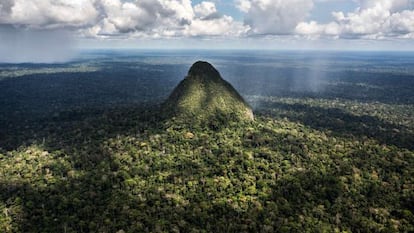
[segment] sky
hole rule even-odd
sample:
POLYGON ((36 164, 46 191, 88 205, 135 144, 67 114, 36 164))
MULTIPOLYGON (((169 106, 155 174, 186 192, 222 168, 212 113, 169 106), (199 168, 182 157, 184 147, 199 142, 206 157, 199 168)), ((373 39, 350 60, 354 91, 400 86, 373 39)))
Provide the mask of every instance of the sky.
POLYGON ((282 49, 301 50, 305 49, 326 50, 414 50, 414 0, 206 0, 31 0, 0 0, 0 54, 9 55, 9 60, 20 60, 23 56, 30 60, 36 59, 36 53, 49 53, 52 58, 55 53, 70 54, 72 50, 101 48, 174 49, 282 49))

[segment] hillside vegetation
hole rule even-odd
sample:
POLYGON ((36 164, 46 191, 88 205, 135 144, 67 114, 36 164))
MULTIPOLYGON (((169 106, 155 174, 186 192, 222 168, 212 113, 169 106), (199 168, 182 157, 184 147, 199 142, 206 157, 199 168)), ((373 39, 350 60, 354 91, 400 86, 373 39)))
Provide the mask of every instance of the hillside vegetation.
POLYGON ((156 113, 138 108, 121 108, 104 111, 86 111, 63 113, 61 117, 14 135, 23 138, 36 133, 37 139, 15 149, 0 152, 0 188, 0 228, 2 232, 120 232, 146 231, 151 232, 319 232, 409 232, 414 230, 414 186, 414 160, 412 127, 398 126, 373 117, 359 116, 343 109, 318 107, 297 99, 295 104, 289 101, 267 100, 254 122, 233 122, 221 121, 220 127, 200 126, 191 122, 159 121, 156 113), (390 134, 401 140, 389 141, 390 134), (337 129, 331 125, 341 125, 337 129))
MULTIPOLYGON (((108 69, 94 72, 37 74, 0 80, 0 185, 0 232, 263 232, 414 232, 414 109, 412 100, 413 82, 412 76, 368 76, 364 79, 338 77, 329 84, 336 89, 315 93, 262 94, 258 93, 242 94, 248 103, 255 107, 255 121, 241 120, 230 114, 218 114, 203 121, 196 118, 164 117, 162 104, 179 80, 158 80, 156 74, 170 75, 174 72, 184 74, 180 67, 140 65, 135 70, 136 62, 117 63, 112 61, 103 65, 108 69), (163 73, 155 69, 174 70, 163 73)), ((276 78, 277 82, 262 82, 270 87, 277 84, 288 91, 289 82, 285 83, 276 78)), ((250 84, 258 79, 241 79, 250 84)))
POLYGON ((228 82, 223 79, 219 73, 210 63, 199 61, 192 65, 186 78, 180 82, 164 104, 163 110, 167 115, 188 118, 202 122, 212 120, 218 116, 225 117, 232 116, 233 120, 253 120, 254 118, 252 110, 235 89, 228 82))

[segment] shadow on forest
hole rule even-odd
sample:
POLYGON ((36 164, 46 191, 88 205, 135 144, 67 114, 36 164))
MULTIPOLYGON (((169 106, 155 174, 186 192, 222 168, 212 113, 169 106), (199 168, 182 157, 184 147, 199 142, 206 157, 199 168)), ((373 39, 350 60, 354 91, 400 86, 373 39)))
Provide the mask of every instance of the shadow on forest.
MULTIPOLYGON (((146 161, 149 173, 130 166, 128 171, 120 169, 125 163, 135 165, 134 161, 123 161, 124 157, 116 153, 106 144, 109 139, 141 136, 146 139, 156 133, 165 131, 155 108, 147 105, 136 106, 136 103, 162 99, 179 81, 187 68, 183 66, 150 66, 151 70, 131 68, 131 63, 103 64, 102 70, 96 72, 72 73, 38 74, 0 81, 0 96, 2 111, 0 121, 0 154, 8 156, 7 152, 16 150, 24 154, 25 146, 38 145, 50 153, 50 163, 41 165, 30 178, 26 177, 16 180, 0 177, 0 204, 20 207, 9 213, 19 232, 116 232, 120 230, 135 232, 186 232, 206 230, 212 232, 301 232, 305 229, 315 232, 321 231, 323 221, 335 224, 335 214, 342 213, 342 221, 339 225, 347 227, 353 231, 372 232, 374 228, 366 228, 365 220, 354 215, 374 206, 384 206, 387 202, 396 209, 414 209, 412 199, 388 200, 392 186, 382 187, 377 183, 361 185, 361 191, 349 194, 354 196, 343 198, 345 191, 338 177, 352 175, 352 163, 344 161, 339 172, 327 165, 323 175, 317 165, 314 171, 292 172, 290 177, 278 176, 269 186, 270 191, 254 200, 245 209, 238 208, 236 201, 229 201, 225 194, 239 196, 234 190, 218 190, 219 194, 208 188, 220 188, 218 184, 206 184, 190 185, 184 182, 201 179, 200 174, 210 178, 226 175, 223 165, 230 165, 229 159, 236 156, 229 147, 228 157, 213 152, 214 160, 204 159, 197 163, 186 157, 169 166, 155 164, 150 160, 146 161), (173 195, 176 187, 187 187, 186 202, 173 195), (165 180, 152 184, 145 183, 160 173, 168 174, 165 180), (315 217, 305 225, 301 215, 315 217), (310 212, 321 205, 328 210, 310 212), (43 117, 31 118, 30 114, 39 112, 43 117), (131 175, 140 176, 141 180, 130 181, 131 175), (134 105, 122 107, 110 108, 121 103, 134 105), (55 112, 64 109, 77 108, 73 111, 55 112), (101 108, 88 108, 88 106, 104 106, 101 108), (165 68, 168 72, 159 72, 165 68)), ((414 149, 413 134, 407 129, 370 116, 355 116, 339 109, 327 109, 298 104, 272 103, 270 107, 276 110, 269 114, 299 122, 312 128, 329 131, 332 135, 359 139, 372 138, 381 143, 401 148, 414 149)), ((332 87, 323 97, 365 100, 378 98, 385 103, 399 101, 412 102, 410 88, 413 81, 404 75, 391 80, 386 73, 374 84, 380 88, 372 88, 362 84, 372 84, 372 74, 368 73, 363 77, 352 74, 343 74, 348 83, 332 87), (365 95, 367 89, 372 95, 365 95), (348 76, 355 76, 352 81, 348 76)), ((236 68, 234 83, 242 93, 254 95, 265 93, 290 97, 302 97, 300 92, 292 92, 289 87, 297 85, 290 79, 292 70, 284 70, 277 81, 273 76, 275 69, 264 70, 262 66, 259 71, 246 66, 236 68)), ((244 174, 253 171, 244 168, 246 159, 242 157, 231 170, 231 176, 241 180, 244 174)), ((285 136, 267 131, 271 140, 262 143, 282 142, 285 136)), ((370 156, 362 157, 358 160, 363 165, 370 166, 370 156)), ((277 163, 269 158, 261 158, 268 164, 277 163)), ((272 175, 261 170, 259 175, 272 175)), ((267 114, 265 109, 258 114, 267 114)), ((139 66, 133 61, 133 67, 139 66)), ((332 228, 325 232, 334 232, 332 228)), ((306 162, 311 162, 301 157, 306 162)))
MULTIPOLYGON (((317 231, 321 229, 321 222, 316 219, 317 224, 299 224, 298 217, 308 208, 315 208, 319 205, 333 206, 338 204, 337 199, 343 195, 343 187, 339 186, 338 178, 331 174, 299 173, 288 179, 280 179, 272 186, 273 190, 269 196, 242 209, 230 201, 214 202, 211 193, 203 192, 204 187, 201 185, 191 192, 192 199, 185 203, 179 203, 170 198, 167 193, 162 191, 162 186, 146 188, 144 196, 134 195, 134 191, 119 187, 124 184, 123 179, 109 169, 98 171, 86 171, 83 176, 69 179, 65 182, 56 183, 44 188, 37 188, 27 184, 18 185, 10 183, 0 183, 1 196, 6 197, 22 206, 22 212, 15 214, 14 223, 21 232, 116 232, 122 229, 128 232, 185 232, 206 230, 210 232, 301 232, 300 227, 317 231), (108 181, 99 180, 104 176, 108 176, 108 181), (309 200, 309 193, 316 194, 309 200), (285 222, 289 217, 291 222, 285 222)), ((335 206, 336 211, 343 211, 346 215, 346 205, 340 206, 335 206)), ((185 175, 174 174, 179 178, 185 179, 185 175)), ((324 216, 329 222, 334 216, 324 216)), ((360 230, 364 228, 361 226, 354 226, 360 230)), ((194 173, 202 171, 195 168, 194 173)))
MULTIPOLYGON (((21 212, 13 215, 15 223, 22 232, 116 232, 120 230, 135 232, 146 232, 207 230, 213 232, 299 232, 303 229, 320 230, 323 223, 317 219, 324 219, 328 222, 335 222, 334 217, 337 212, 343 213, 341 225, 361 230, 367 227, 357 222, 347 222, 355 216, 347 216, 352 202, 346 203, 338 199, 344 195, 345 191, 339 180, 339 176, 352 172, 352 167, 346 164, 340 169, 343 174, 328 169, 322 174, 317 171, 294 172, 290 177, 280 176, 269 187, 271 192, 242 209, 228 199, 218 202, 220 195, 235 195, 232 190, 222 190, 220 194, 214 194, 208 184, 188 185, 184 183, 193 180, 201 180, 200 174, 209 177, 224 176, 223 164, 230 164, 228 159, 233 156, 220 158, 220 154, 213 154, 217 159, 214 163, 206 157, 199 164, 185 158, 175 164, 166 166, 155 164, 150 160, 146 163, 150 171, 144 181, 156 174, 167 173, 166 181, 140 186, 129 183, 130 175, 143 173, 143 171, 121 170, 123 160, 104 143, 112 138, 141 135, 145 139, 152 134, 165 131, 162 121, 156 109, 142 106, 82 112, 62 112, 59 117, 45 119, 26 131, 15 130, 16 135, 7 150, 19 149, 19 146, 40 143, 47 151, 58 151, 69 156, 69 160, 79 175, 71 175, 71 170, 57 160, 46 167, 53 173, 63 174, 64 179, 53 181, 44 181, 44 185, 4 180, 0 182, 0 196, 5 204, 21 206, 21 212), (316 215, 305 223, 300 223, 300 215, 321 205, 328 209, 329 215, 321 216, 316 215), (177 187, 182 187, 183 183, 176 180, 182 180, 188 190, 186 194, 187 202, 174 196, 177 187)), ((371 117, 361 117, 353 116, 337 109, 323 109, 300 105, 275 104, 275 108, 289 111, 280 115, 319 129, 328 129, 341 136, 372 137, 385 143, 403 147, 408 146, 398 137, 393 141, 387 141, 386 134, 366 134, 379 126, 391 131, 395 126, 371 117), (334 124, 340 119, 344 125, 334 124), (362 125, 367 125, 367 131, 363 130, 362 125)), ((384 199, 379 186, 375 186, 374 191, 367 195, 373 201, 384 199)), ((235 164, 235 177, 242 177, 247 171, 243 166, 235 164)), ((267 130, 268 137, 282 140, 285 136, 267 130)), ((239 163, 246 161, 241 157, 239 163)))
MULTIPOLYGON (((119 192, 119 186, 125 178, 116 171, 119 165, 112 153, 103 147, 104 142, 112 138, 123 136, 135 136, 139 134, 145 134, 149 129, 153 132, 157 130, 160 118, 154 113, 156 107, 140 106, 111 109, 92 109, 77 111, 61 112, 59 116, 32 120, 28 119, 20 124, 15 123, 8 126, 3 125, 0 134, 0 142, 3 152, 24 149, 25 146, 40 145, 44 150, 68 156, 69 161, 78 173, 79 171, 82 175, 72 177, 70 169, 59 163, 55 156, 50 159, 56 163, 43 166, 41 174, 34 174, 40 177, 47 175, 46 170, 63 175, 64 179, 50 182, 45 180, 43 185, 34 186, 29 183, 13 180, 0 179, 0 198, 9 205, 21 205, 21 211, 13 214, 13 218, 18 225, 18 229, 22 232, 115 232, 117 223, 112 221, 120 212, 125 211, 123 203, 129 200, 128 193, 119 192)), ((139 212, 139 207, 134 205, 135 209, 139 212)))
POLYGON ((292 121, 296 121, 315 129, 322 130, 329 130, 331 135, 342 137, 354 137, 359 140, 363 140, 367 138, 376 139, 380 144, 393 145, 401 148, 405 148, 410 150, 414 149, 414 144, 412 143, 414 139, 414 134, 410 130, 405 127, 386 122, 375 117, 366 115, 360 116, 354 115, 337 108, 328 108, 316 107, 303 104, 268 103, 267 103, 261 103, 264 109, 258 111, 270 115, 283 118, 285 117, 292 121))
MULTIPOLYGON (((155 110, 143 110, 146 108, 127 108, 123 109, 114 109, 108 112, 93 111, 77 113, 73 112, 61 113, 59 118, 44 119, 25 131, 13 131, 17 134, 7 150, 19 149, 20 146, 41 143, 44 149, 50 151, 58 151, 69 156, 70 162, 80 175, 71 175, 71 169, 56 161, 42 168, 42 174, 35 174, 41 177, 47 174, 46 169, 50 170, 52 174, 63 174, 64 179, 50 182, 45 180, 44 185, 32 184, 27 182, 0 180, 0 198, 8 205, 20 206, 20 212, 11 213, 16 227, 22 232, 116 232, 121 229, 135 231, 189 231, 189 229, 208 229, 215 232, 228 232, 244 230, 259 231, 262 227, 261 221, 270 210, 252 207, 242 212, 238 211, 227 202, 217 203, 205 202, 213 197, 200 185, 191 190, 193 199, 186 203, 180 203, 169 197, 162 184, 145 186, 137 192, 125 182, 129 178, 129 174, 119 170, 120 161, 112 151, 104 146, 105 141, 120 136, 133 136, 139 134, 147 136, 147 132, 156 132, 163 128, 155 110)), ((184 160, 185 162, 178 165, 159 169, 152 167, 154 176, 158 172, 170 172, 168 179, 172 186, 176 179, 187 180, 210 169, 207 175, 220 175, 220 164, 212 164, 205 160, 203 164, 195 164, 190 160, 184 160)))
MULTIPOLYGON (((122 229, 128 232, 194 231, 225 232, 239 232, 243 231, 254 232, 294 232, 298 219, 293 219, 287 224, 284 218, 300 215, 304 209, 294 207, 306 204, 312 206, 329 203, 333 204, 342 193, 338 178, 332 173, 323 175, 316 173, 298 173, 287 179, 278 179, 271 187, 273 191, 254 205, 248 206, 243 210, 229 200, 213 202, 217 194, 207 189, 208 184, 200 184, 190 189, 186 195, 191 198, 188 202, 175 200, 169 192, 175 193, 175 180, 189 180, 200 179, 199 173, 210 177, 226 175, 221 166, 229 162, 224 159, 212 163, 207 158, 198 164, 186 158, 175 166, 158 167, 154 164, 148 163, 153 175, 164 172, 169 173, 168 182, 142 186, 142 190, 135 190, 134 185, 128 186, 129 173, 119 169, 122 161, 103 144, 106 140, 120 136, 133 136, 137 134, 148 136, 146 132, 156 132, 162 129, 160 118, 156 116, 155 111, 142 112, 141 108, 115 109, 97 119, 88 114, 62 113, 61 118, 54 118, 44 122, 37 130, 44 129, 32 138, 28 137, 16 143, 22 145, 40 141, 48 152, 59 150, 68 155, 71 162, 80 175, 72 176, 70 170, 57 161, 46 166, 53 173, 64 174, 65 179, 54 181, 44 181, 44 185, 2 180, 0 184, 0 196, 6 204, 21 206, 21 212, 13 213, 14 223, 21 232, 116 232, 122 229), (304 192, 314 192, 319 195, 309 201, 304 192)), ((317 230, 321 225, 315 224, 306 227, 317 230)), ((235 195, 230 191, 220 191, 224 194, 235 195)), ((273 133, 272 138, 284 137, 273 133)), ((241 169, 240 173, 247 172, 241 169)))

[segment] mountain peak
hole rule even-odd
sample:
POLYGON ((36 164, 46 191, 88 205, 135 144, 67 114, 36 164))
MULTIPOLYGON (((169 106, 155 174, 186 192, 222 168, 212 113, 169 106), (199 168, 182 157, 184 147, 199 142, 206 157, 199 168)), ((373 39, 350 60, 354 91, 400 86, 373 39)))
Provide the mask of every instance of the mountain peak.
POLYGON ((198 61, 192 65, 188 73, 188 77, 195 77, 195 76, 208 78, 213 79, 221 79, 220 73, 209 63, 204 61, 198 61))
POLYGON ((164 105, 164 109, 167 114, 171 114, 177 116, 181 116, 195 118, 202 121, 214 119, 218 117, 224 117, 228 119, 245 120, 253 120, 254 118, 252 110, 239 94, 232 86, 232 85, 223 79, 220 74, 210 63, 203 61, 198 61, 192 65, 187 76, 174 90, 164 105))

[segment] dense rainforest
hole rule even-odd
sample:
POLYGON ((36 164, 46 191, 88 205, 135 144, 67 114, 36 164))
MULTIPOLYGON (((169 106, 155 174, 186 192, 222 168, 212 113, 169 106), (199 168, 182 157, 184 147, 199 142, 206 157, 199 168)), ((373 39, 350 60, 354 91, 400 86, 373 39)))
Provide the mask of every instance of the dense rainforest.
POLYGON ((267 75, 252 79, 228 75, 235 67, 228 64, 223 73, 254 109, 255 121, 246 121, 220 114, 202 123, 190 118, 167 118, 162 115, 161 104, 185 73, 189 66, 136 65, 136 61, 130 62, 110 60, 92 69, 81 66, 21 69, 24 74, 16 75, 10 68, 2 67, 0 129, 0 232, 286 232, 414 232, 414 126, 413 77, 409 75, 367 71, 357 76, 357 71, 345 71, 339 75, 332 71, 326 91, 303 90, 299 92, 286 88, 293 83, 284 80, 290 73, 283 71, 270 82, 267 75), (174 77, 159 83, 155 81, 154 74, 174 77), (259 80, 268 84, 260 84, 262 93, 256 92, 259 80), (345 72, 354 74, 346 77, 345 72))

